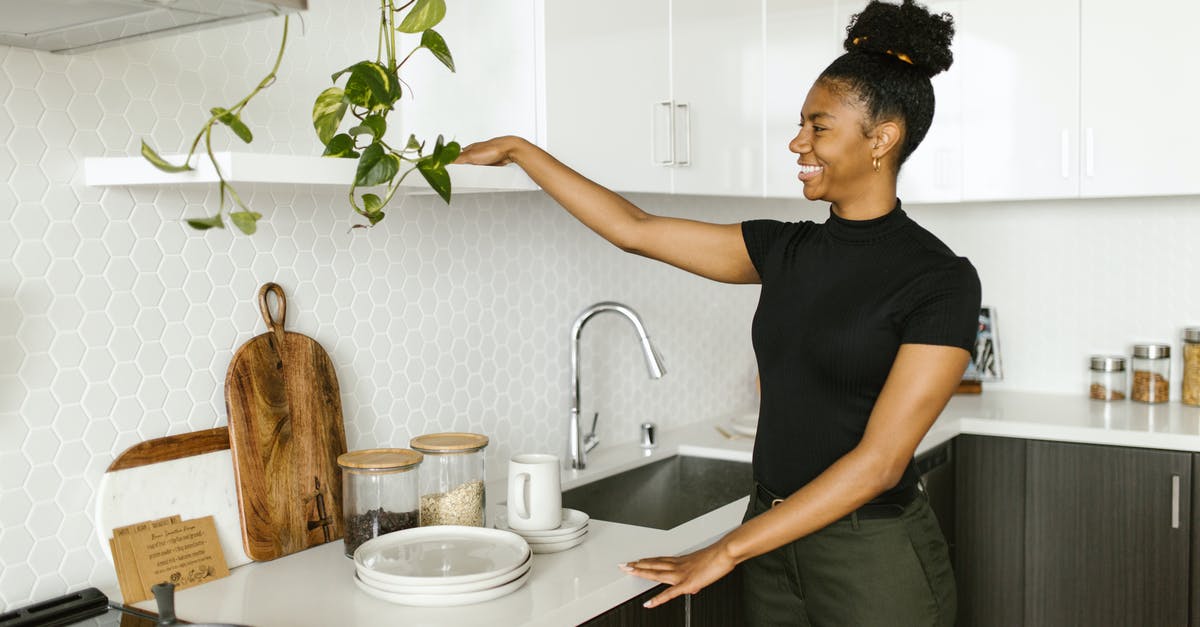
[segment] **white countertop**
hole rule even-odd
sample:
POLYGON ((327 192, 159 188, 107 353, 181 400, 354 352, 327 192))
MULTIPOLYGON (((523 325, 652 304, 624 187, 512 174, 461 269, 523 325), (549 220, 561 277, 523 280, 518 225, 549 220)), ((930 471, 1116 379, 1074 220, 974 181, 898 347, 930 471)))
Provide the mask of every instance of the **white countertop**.
MULTIPOLYGON (((185 619, 267 626, 274 625, 302 626, 403 624, 409 626, 557 627, 581 623, 651 588, 655 584, 621 573, 616 564, 642 557, 681 553, 706 544, 739 524, 748 500, 744 498, 668 531, 591 520, 587 542, 566 552, 534 556, 530 582, 510 596, 472 606, 432 609, 404 607, 377 600, 357 590, 353 583, 354 564, 343 555, 342 542, 335 542, 270 562, 256 563, 234 569, 229 577, 177 593, 177 613, 185 619)), ((979 396, 955 396, 918 448, 918 454, 963 433, 1200 452, 1200 409, 1177 404, 1145 405, 1127 401, 1106 403, 1068 395, 991 391, 979 396)), ((660 432, 659 447, 647 456, 634 443, 598 448, 589 458, 589 470, 563 472, 564 489, 679 453, 749 462, 753 443, 748 439, 727 440, 713 429, 718 420, 660 432)), ((496 503, 504 500, 504 481, 488 482, 489 511, 498 511, 496 503)), ((152 601, 137 606, 153 610, 152 601)), ((114 589, 109 597, 120 598, 114 589)))

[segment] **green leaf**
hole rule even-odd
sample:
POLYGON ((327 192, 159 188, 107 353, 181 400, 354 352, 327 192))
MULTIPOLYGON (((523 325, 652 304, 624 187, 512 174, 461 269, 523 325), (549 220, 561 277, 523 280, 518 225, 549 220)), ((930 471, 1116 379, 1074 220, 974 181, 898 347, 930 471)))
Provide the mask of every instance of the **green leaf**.
POLYGON ((260 213, 248 211, 241 211, 239 212, 233 212, 229 214, 235 226, 246 235, 253 235, 256 231, 256 223, 262 216, 260 213))
POLYGON ((345 158, 358 158, 359 154, 354 150, 355 146, 355 142, 350 135, 344 133, 336 135, 330 139, 322 156, 345 158))
POLYGON ((392 77, 382 65, 373 62, 364 61, 353 66, 344 91, 346 100, 353 104, 372 110, 381 109, 389 109, 394 101, 391 97, 395 88, 392 83, 392 77))
POLYGON ((416 139, 415 134, 410 134, 406 147, 406 150, 415 150, 419 153, 423 148, 423 144, 416 139))
POLYGON ((431 156, 421 160, 417 165, 419 171, 434 191, 448 204, 450 203, 451 189, 451 179, 444 165, 440 164, 435 156, 431 156))
POLYGON ((383 200, 377 195, 368 193, 363 195, 364 212, 368 214, 379 212, 383 205, 383 200))
POLYGON ((357 137, 358 135, 367 134, 377 139, 382 139, 386 129, 386 120, 381 116, 372 114, 363 119, 362 123, 352 128, 348 131, 350 135, 357 137))
POLYGON ((187 224, 193 228, 199 230, 207 230, 211 228, 224 228, 224 224, 221 215, 218 214, 209 218, 197 219, 190 219, 186 220, 187 224))
POLYGON ((457 159, 461 152, 461 148, 458 143, 453 141, 448 144, 446 144, 438 155, 438 163, 443 166, 451 164, 457 159))
POLYGON ((251 143, 253 139, 251 131, 239 118, 224 108, 216 107, 209 110, 212 115, 216 116, 217 120, 231 128, 236 135, 246 143, 251 143))
POLYGON ((171 173, 175 173, 193 170, 193 168, 185 162, 183 165, 175 165, 168 162, 164 159, 143 140, 141 148, 141 153, 144 158, 155 167, 164 172, 171 173))
POLYGON ((401 160, 395 155, 385 151, 380 144, 376 143, 364 150, 357 169, 355 185, 365 187, 383 184, 392 180, 399 170, 401 160))
POLYGON ((418 33, 434 27, 444 18, 446 10, 445 0, 418 0, 396 30, 405 33, 418 33))
POLYGON ((323 145, 327 145, 336 132, 342 121, 348 107, 343 90, 336 86, 324 90, 316 99, 313 109, 313 124, 319 139, 323 145))
POLYGON ((376 224, 384 219, 385 213, 381 211, 377 211, 379 212, 368 213, 364 215, 369 221, 372 227, 376 224))
POLYGON ((453 59, 449 49, 443 37, 434 30, 430 29, 422 33, 421 46, 427 49, 444 65, 452 72, 456 72, 453 59))

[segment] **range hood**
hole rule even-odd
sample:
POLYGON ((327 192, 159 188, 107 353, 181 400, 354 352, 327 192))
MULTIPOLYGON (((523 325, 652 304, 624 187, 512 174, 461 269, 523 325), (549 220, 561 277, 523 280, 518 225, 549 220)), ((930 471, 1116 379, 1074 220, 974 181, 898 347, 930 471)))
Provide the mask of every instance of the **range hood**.
POLYGON ((99 47, 281 14, 308 8, 306 0, 0 0, 0 44, 64 53, 81 52, 99 47))

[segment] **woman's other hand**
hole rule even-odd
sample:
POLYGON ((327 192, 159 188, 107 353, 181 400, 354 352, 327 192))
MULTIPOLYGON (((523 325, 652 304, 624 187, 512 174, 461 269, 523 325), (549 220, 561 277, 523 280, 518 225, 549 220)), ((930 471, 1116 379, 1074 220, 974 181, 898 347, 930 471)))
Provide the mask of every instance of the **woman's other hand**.
POLYGON ((511 151, 515 145, 524 140, 513 136, 502 136, 484 141, 470 144, 463 148, 454 163, 459 164, 501 166, 512 163, 511 151))
POLYGON ((644 607, 651 608, 656 607, 684 594, 694 594, 731 572, 736 565, 736 561, 724 548, 721 541, 693 553, 677 557, 663 557, 647 558, 620 565, 623 571, 648 580, 670 584, 671 586, 645 603, 644 607))

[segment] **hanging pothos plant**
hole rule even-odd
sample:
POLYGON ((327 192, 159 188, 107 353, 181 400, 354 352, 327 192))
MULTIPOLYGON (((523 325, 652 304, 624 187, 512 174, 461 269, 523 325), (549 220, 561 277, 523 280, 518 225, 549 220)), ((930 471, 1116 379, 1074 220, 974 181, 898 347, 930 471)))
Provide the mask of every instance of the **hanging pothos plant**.
MULTIPOLYGON (((445 17, 445 0, 410 0, 399 5, 395 0, 380 0, 380 21, 376 60, 356 63, 331 75, 334 85, 317 96, 313 110, 313 125, 327 157, 359 159, 356 174, 348 193, 350 206, 369 222, 355 228, 373 226, 385 217, 384 210, 406 177, 414 170, 418 171, 437 194, 448 204, 451 194, 451 182, 446 166, 457 158, 461 147, 455 142, 446 143, 440 135, 427 153, 425 143, 410 135, 402 149, 386 143, 387 117, 403 94, 398 70, 418 51, 424 48, 449 69, 454 72, 453 59, 443 37, 432 29, 445 17), (422 35, 419 45, 398 61, 396 32, 422 35), (359 188, 387 185, 382 196, 372 193, 357 194, 359 188), (346 132, 339 132, 348 112, 353 118, 346 132), (342 87, 336 85, 344 75, 347 79, 342 87)), ((224 176, 212 150, 211 137, 214 124, 228 126, 245 144, 253 140, 252 132, 242 119, 242 113, 251 99, 274 82, 286 47, 289 17, 285 16, 282 41, 272 70, 248 95, 230 107, 215 107, 210 110, 211 116, 201 128, 182 164, 173 164, 164 159, 143 140, 141 152, 143 157, 160 170, 173 173, 194 170, 191 161, 201 141, 218 177, 220 204, 216 214, 208 218, 188 219, 187 223, 195 229, 223 228, 227 205, 232 207, 227 216, 245 234, 253 234, 262 214, 251 210, 224 176)))

